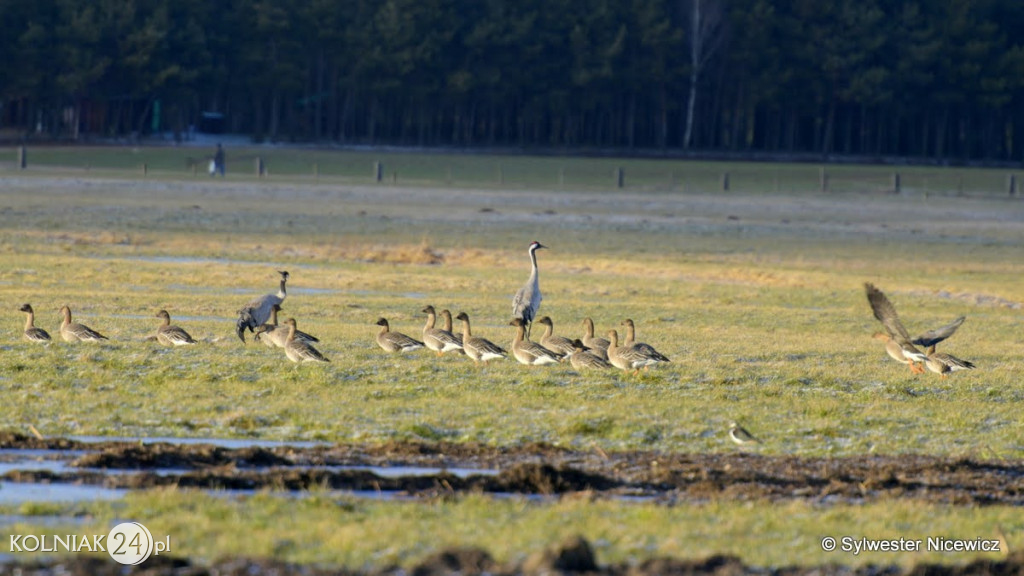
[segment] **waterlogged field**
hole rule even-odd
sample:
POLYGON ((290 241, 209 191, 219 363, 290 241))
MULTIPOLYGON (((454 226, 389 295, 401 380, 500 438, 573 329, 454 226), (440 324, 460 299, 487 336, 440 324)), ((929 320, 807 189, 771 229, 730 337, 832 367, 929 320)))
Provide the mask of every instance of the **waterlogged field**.
MULTIPOLYGON (((56 436, 233 438, 376 445, 385 442, 456 442, 500 449, 538 443, 588 453, 749 454, 809 458, 917 454, 1019 465, 1024 453, 1022 403, 1024 201, 1001 194, 936 193, 912 186, 890 195, 871 183, 823 194, 772 165, 730 165, 729 171, 750 173, 752 183, 723 193, 714 177, 699 185, 615 187, 611 184, 517 186, 511 177, 484 185, 394 185, 299 176, 205 178, 57 170, 8 171, 3 175, 0 219, 0 430, 56 436), (418 337, 427 304, 469 314, 474 332, 507 347, 511 344, 510 299, 530 274, 526 248, 535 239, 550 247, 538 253, 544 314, 552 317, 557 335, 582 336, 581 319, 591 316, 601 334, 632 317, 639 336, 673 360, 636 375, 616 371, 578 373, 568 366, 526 367, 508 359, 477 367, 465 357, 422 352, 399 356, 384 353, 373 342, 378 317, 387 317, 393 329, 418 337), (914 374, 885 355, 862 283, 871 281, 887 293, 913 335, 966 315, 960 331, 938 348, 978 365, 947 378, 914 374), (234 337, 235 313, 248 299, 277 289, 277 269, 291 272, 283 315, 318 337, 331 364, 294 366, 281 352, 234 337), (36 345, 21 338, 24 302, 34 305, 37 325, 57 336, 60 305, 69 304, 76 319, 109 336, 109 343, 36 345), (161 308, 202 343, 171 350, 144 339, 155 332, 161 308), (725 432, 737 420, 763 441, 739 449, 725 432)), ((583 534, 595 547, 599 562, 631 562, 659 556, 693 557, 703 550, 735 554, 748 564, 965 562, 979 556, 970 553, 828 554, 819 547, 822 536, 997 538, 1012 549, 1024 543, 1024 522, 1016 505, 940 504, 889 498, 809 502, 735 501, 726 493, 698 503, 570 497, 540 500, 463 495, 449 499, 375 502, 315 490, 299 500, 272 490, 237 499, 166 488, 137 491, 117 502, 0 505, 13 519, 5 530, 57 531, 70 516, 109 531, 111 518, 134 517, 155 532, 180 537, 174 554, 207 560, 236 555, 362 568, 409 564, 448 545, 480 545, 502 562, 516 561, 569 534, 583 534), (280 524, 286 508, 296 525, 280 524)), ((615 160, 562 160, 566 173, 612 173, 615 160)), ((931 182, 976 180, 937 169, 920 177, 931 182)), ((329 174, 330 155, 316 159, 318 171, 329 174)), ((492 169, 458 158, 483 174, 492 169)))

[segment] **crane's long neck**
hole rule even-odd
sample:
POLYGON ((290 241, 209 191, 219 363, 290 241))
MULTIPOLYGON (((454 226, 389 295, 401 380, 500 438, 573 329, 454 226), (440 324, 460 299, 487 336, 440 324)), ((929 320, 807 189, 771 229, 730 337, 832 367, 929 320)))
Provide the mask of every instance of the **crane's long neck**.
POLYGON ((282 277, 280 284, 279 290, 276 296, 282 300, 284 300, 287 294, 286 291, 286 286, 287 278, 282 277))
POLYGON ((530 251, 530 255, 532 264, 531 277, 530 277, 533 282, 536 283, 538 278, 538 267, 537 263, 536 252, 537 248, 533 247, 530 251))

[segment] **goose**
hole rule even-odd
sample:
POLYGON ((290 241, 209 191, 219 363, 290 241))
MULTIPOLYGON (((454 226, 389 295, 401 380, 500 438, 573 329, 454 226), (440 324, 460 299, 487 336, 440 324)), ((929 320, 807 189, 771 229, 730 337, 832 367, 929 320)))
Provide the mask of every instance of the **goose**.
POLYGON ((594 325, 591 318, 585 317, 582 322, 585 330, 584 335, 581 339, 584 345, 588 347, 591 353, 607 360, 607 349, 609 345, 609 341, 603 338, 595 337, 594 332, 594 325))
POLYGON ((950 337, 964 321, 966 317, 959 317, 949 324, 921 335, 912 339, 899 318, 895 308, 882 291, 869 282, 864 284, 867 297, 875 318, 881 322, 887 332, 873 334, 874 338, 884 341, 887 354, 897 361, 908 365, 912 373, 923 373, 925 369, 917 364, 926 362, 929 353, 933 353, 935 345, 950 337), (929 349, 928 353, 923 352, 914 345, 924 346, 929 349))
POLYGON ((170 314, 165 310, 160 310, 155 316, 163 320, 161 324, 157 329, 156 338, 159 343, 169 346, 174 346, 193 345, 197 343, 185 330, 177 326, 170 324, 170 314))
POLYGON ((925 361, 925 365, 928 369, 944 378, 950 373, 961 370, 975 369, 975 365, 970 362, 945 353, 936 353, 932 351, 927 354, 925 361))
POLYGON ((574 352, 569 358, 572 367, 577 370, 592 369, 605 369, 610 368, 613 366, 604 359, 590 352, 580 339, 573 340, 574 348, 574 352))
POLYGON ((281 304, 286 297, 286 283, 290 275, 287 271, 277 271, 282 276, 277 294, 266 294, 255 299, 239 310, 239 317, 236 323, 236 334, 243 343, 245 342, 244 332, 247 327, 252 333, 261 325, 267 322, 270 317, 272 306, 276 304, 281 304))
POLYGON ((528 250, 532 266, 530 275, 526 284, 515 293, 512 303, 512 315, 514 319, 522 319, 527 329, 527 335, 537 312, 541 304, 542 298, 539 286, 536 250, 547 248, 535 240, 530 245, 528 250))
MULTIPOLYGON (((284 348, 286 344, 288 335, 288 328, 285 326, 278 326, 277 315, 282 309, 279 304, 274 304, 271 308, 271 313, 270 318, 267 323, 262 324, 256 331, 254 339, 263 342, 265 346, 272 348, 284 348)), ((306 342, 311 344, 321 342, 318 338, 302 331, 296 330, 295 337, 306 342)))
POLYGON ((34 326, 34 311, 31 305, 27 303, 21 306, 18 310, 27 314, 24 332, 24 336, 27 340, 38 343, 49 344, 52 340, 50 335, 43 329, 34 326))
POLYGON ((619 346, 617 331, 613 329, 608 332, 610 344, 607 351, 610 364, 625 371, 633 370, 635 375, 640 369, 656 363, 659 361, 647 352, 635 346, 619 346))
POLYGON ((573 341, 567 338, 553 335, 553 322, 549 316, 543 316, 537 322, 545 326, 544 332, 540 339, 540 344, 549 350, 561 354, 565 360, 575 353, 576 349, 573 341))
POLYGON ((60 328, 60 333, 63 339, 67 342, 74 342, 83 341, 96 342, 109 339, 107 337, 82 324, 72 322, 72 318, 71 311, 68 305, 63 305, 60 310, 63 318, 60 328))
POLYGON ((384 318, 379 318, 376 323, 381 329, 376 337, 376 342, 384 351, 395 353, 400 353, 414 351, 424 348, 424 343, 414 339, 403 333, 390 331, 389 321, 384 318))
POLYGON ((659 362, 671 362, 668 358, 659 352, 652 346, 646 343, 639 342, 635 342, 635 329, 633 320, 627 318, 622 323, 626 330, 626 336, 623 345, 627 347, 633 346, 643 351, 659 362))
POLYGON ((451 332, 451 317, 449 312, 445 321, 448 326, 448 329, 435 328, 436 316, 436 311, 431 304, 422 309, 423 313, 427 314, 427 320, 422 332, 423 334, 423 341, 426 347, 436 352, 437 356, 441 356, 445 352, 462 350, 462 346, 461 339, 451 332))
POLYGON ((464 352, 468 356, 476 363, 485 362, 495 359, 501 359, 507 357, 507 352, 499 346, 484 338, 472 336, 469 316, 464 312, 460 312, 455 318, 463 322, 463 335, 462 339, 464 352))
POLYGON ((563 356, 525 338, 525 323, 522 319, 516 318, 509 323, 517 328, 516 333, 511 347, 513 355, 520 363, 533 366, 559 363, 563 356))
POLYGON ((285 323, 288 328, 288 332, 286 342, 284 349, 288 359, 295 363, 314 362, 331 362, 323 354, 307 342, 296 337, 297 331, 297 324, 295 318, 288 318, 285 323))

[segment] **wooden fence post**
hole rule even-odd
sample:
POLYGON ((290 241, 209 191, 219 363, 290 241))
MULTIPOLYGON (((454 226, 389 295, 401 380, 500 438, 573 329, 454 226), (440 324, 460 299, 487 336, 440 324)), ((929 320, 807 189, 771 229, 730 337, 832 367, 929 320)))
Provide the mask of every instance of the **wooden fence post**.
POLYGON ((379 161, 374 161, 374 178, 377 183, 382 182, 383 176, 383 164, 379 161))
POLYGON ((722 191, 729 191, 730 187, 730 176, 729 172, 723 172, 721 178, 721 187, 722 191))
POLYGON ((257 177, 262 178, 265 173, 265 168, 263 160, 261 156, 257 156, 255 159, 255 164, 254 166, 257 177))
POLYGON ((148 165, 144 162, 141 167, 142 175, 144 177, 146 177, 148 173, 148 165))
POLYGON ((23 170, 27 168, 27 151, 25 146, 20 146, 17 152, 18 160, 17 158, 19 168, 23 170))
POLYGON ((1016 174, 1009 174, 1007 178, 1007 185, 1008 195, 1011 197, 1015 196, 1017 191, 1016 174))
POLYGON ((624 170, 621 166, 616 169, 616 177, 617 187, 621 189, 624 188, 624 170))
POLYGON ((892 187, 893 193, 900 193, 901 189, 901 179, 900 174, 897 172, 892 174, 892 187))
POLYGON ((829 177, 825 167, 821 167, 819 175, 820 191, 823 192, 829 192, 829 177))

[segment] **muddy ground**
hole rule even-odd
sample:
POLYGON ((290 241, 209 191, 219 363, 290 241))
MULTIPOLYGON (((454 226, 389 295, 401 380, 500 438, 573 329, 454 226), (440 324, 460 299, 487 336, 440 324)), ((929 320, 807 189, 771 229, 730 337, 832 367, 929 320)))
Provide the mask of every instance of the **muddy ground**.
POLYGON ((627 452, 577 451, 540 444, 505 447, 466 444, 405 442, 370 445, 343 445, 308 447, 256 447, 232 449, 212 445, 122 442, 80 442, 64 439, 42 439, 11 433, 0 433, 0 446, 9 460, 20 450, 50 450, 68 452, 65 470, 12 470, 0 477, 3 481, 80 484, 133 489, 172 485, 187 488, 230 490, 302 490, 312 488, 391 492, 416 497, 475 492, 549 496, 577 494, 595 498, 633 496, 668 502, 716 499, 758 500, 860 501, 899 498, 958 505, 1024 505, 1024 461, 995 461, 915 455, 818 458, 761 455, 739 451, 727 454, 685 454, 636 451, 627 452), (439 468, 438 473, 423 475, 380 475, 369 470, 339 470, 337 467, 402 467, 439 468), (445 469, 481 469, 481 474, 455 475, 445 469))
POLYGON ((151 558, 138 567, 122 566, 104 558, 81 557, 58 560, 45 560, 15 565, 0 564, 0 573, 16 570, 23 576, 120 576, 128 574, 154 576, 252 576, 264 575, 285 576, 325 576, 329 574, 390 576, 491 575, 520 575, 587 574, 617 576, 670 576, 674 575, 761 576, 1024 576, 1024 553, 1018 552, 1000 561, 980 560, 961 566, 921 564, 907 570, 894 566, 867 566, 854 569, 835 565, 811 566, 796 566, 767 569, 747 566, 734 557, 714 556, 700 560, 685 560, 670 558, 656 558, 635 565, 619 564, 598 566, 589 542, 576 537, 537 553, 518 563, 507 565, 498 564, 488 552, 473 548, 446 549, 429 557, 411 569, 387 568, 372 572, 365 572, 292 565, 269 560, 232 559, 207 565, 194 564, 190 561, 162 556, 151 558))

